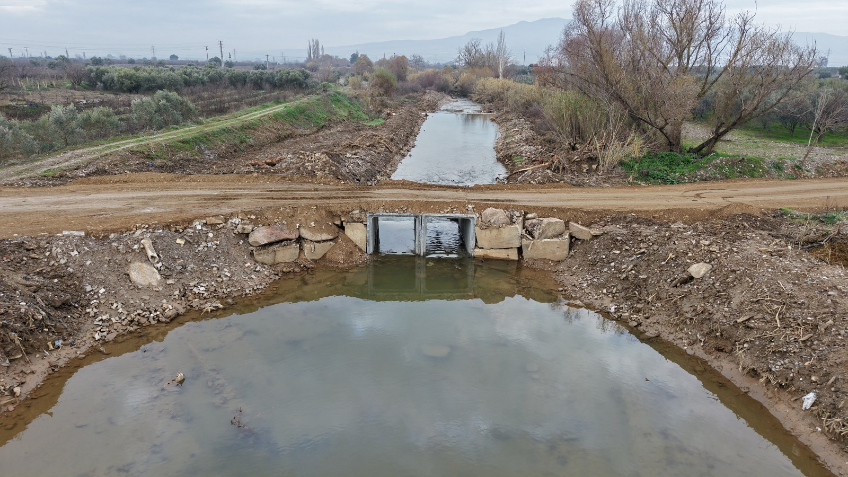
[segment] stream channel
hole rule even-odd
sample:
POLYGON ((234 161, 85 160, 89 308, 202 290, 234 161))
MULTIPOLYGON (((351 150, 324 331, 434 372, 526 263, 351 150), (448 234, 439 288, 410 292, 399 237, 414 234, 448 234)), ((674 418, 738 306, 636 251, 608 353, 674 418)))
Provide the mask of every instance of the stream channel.
POLYGON ((425 183, 470 186, 476 184, 486 184, 495 183, 498 177, 505 176, 507 172, 505 167, 497 161, 494 147, 498 134, 498 127, 489 114, 482 114, 480 105, 466 99, 456 99, 428 116, 422 126, 413 148, 401 162, 391 178, 395 180, 406 180, 425 183))
POLYGON ((349 271, 320 270, 281 279, 261 296, 243 300, 222 313, 190 316, 105 345, 111 355, 94 354, 52 375, 13 424, 0 432, 0 465, 3 475, 260 475, 345 476, 433 475, 754 476, 830 475, 763 407, 695 358, 655 340, 645 343, 614 322, 586 309, 568 307, 547 272, 525 269, 515 262, 483 262, 471 259, 384 255, 349 271), (184 386, 168 382, 178 371, 185 374, 184 386))

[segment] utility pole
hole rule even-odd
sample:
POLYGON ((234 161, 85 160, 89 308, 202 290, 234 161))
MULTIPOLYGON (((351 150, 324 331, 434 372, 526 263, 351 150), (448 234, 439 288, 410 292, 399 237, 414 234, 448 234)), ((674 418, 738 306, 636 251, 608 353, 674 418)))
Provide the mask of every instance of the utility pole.
POLYGON ((266 54, 266 70, 268 69, 269 63, 269 59, 268 61, 269 56, 270 55, 266 54))
POLYGON ((237 62, 236 49, 234 49, 233 52, 233 61, 236 62, 237 62))
POLYGON ((221 67, 223 67, 223 43, 220 39, 219 42, 220 53, 221 63, 221 67))
POLYGON ((13 54, 11 46, 10 48, 8 48, 10 60, 11 59, 13 58, 13 54))
POLYGON ((155 60, 156 59, 155 50, 155 46, 151 46, 151 51, 152 55, 151 59, 155 60))
POLYGON ((69 53, 67 48, 65 48, 66 56, 65 54, 66 58, 69 58, 69 53))
POLYGON ((209 47, 207 46, 205 46, 206 51, 206 55, 207 61, 208 63, 209 57, 209 52, 208 54, 209 47))
POLYGON ((25 57, 28 58, 29 58, 28 47, 24 47, 25 49, 25 57))

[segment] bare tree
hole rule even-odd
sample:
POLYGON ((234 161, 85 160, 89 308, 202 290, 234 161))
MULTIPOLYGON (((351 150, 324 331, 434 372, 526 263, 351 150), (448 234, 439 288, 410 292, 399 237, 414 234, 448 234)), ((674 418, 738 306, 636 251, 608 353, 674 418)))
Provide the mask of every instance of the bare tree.
POLYGON ((423 70, 427 67, 427 63, 425 59, 420 55, 416 54, 412 54, 409 59, 410 66, 414 68, 419 71, 423 70))
POLYGON ((73 86, 78 87, 84 82, 87 76, 87 70, 85 66, 76 61, 70 61, 64 64, 63 69, 65 75, 67 79, 73 86))
POLYGON ((13 83, 15 68, 13 60, 0 56, 0 93, 6 89, 11 87, 13 83))
POLYGON ((709 154, 719 140, 733 129, 769 111, 786 98, 787 94, 811 73, 816 57, 815 47, 796 47, 789 35, 753 24, 753 13, 745 12, 728 19, 721 0, 625 0, 619 8, 614 0, 578 0, 574 5, 574 21, 564 30, 562 40, 546 66, 556 72, 546 75, 547 79, 563 78, 570 84, 604 104, 620 107, 646 136, 652 138, 658 148, 681 152, 682 127, 685 120, 691 118, 693 109, 708 94, 715 94, 715 112, 712 116, 711 135, 704 142, 691 148, 691 152, 709 154))
POLYGON ((511 52, 506 45, 504 32, 501 30, 499 33, 496 46, 494 52, 494 58, 496 62, 498 78, 503 78, 504 71, 506 67, 511 59, 511 52))
POLYGON ((806 151, 802 160, 806 160, 811 152, 813 147, 817 145, 820 140, 825 134, 848 127, 848 93, 843 89, 835 90, 825 87, 818 93, 813 110, 813 121, 806 151))
POLYGON ((323 47, 320 43, 318 39, 310 39, 307 50, 307 62, 314 59, 316 60, 323 56, 323 47))
POLYGON ((472 38, 467 44, 459 48, 456 62, 461 66, 471 68, 477 68, 485 66, 484 50, 481 44, 481 39, 477 38, 472 38))

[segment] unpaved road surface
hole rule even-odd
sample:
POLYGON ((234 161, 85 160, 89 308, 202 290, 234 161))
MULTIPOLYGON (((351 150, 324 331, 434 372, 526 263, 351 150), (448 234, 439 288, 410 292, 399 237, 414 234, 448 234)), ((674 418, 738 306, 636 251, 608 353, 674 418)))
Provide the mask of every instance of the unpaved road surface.
POLYGON ((553 209, 574 214, 574 218, 588 220, 603 214, 629 212, 667 220, 696 220, 739 213, 757 213, 782 207, 808 211, 848 207, 848 178, 836 178, 787 181, 765 180, 728 181, 666 186, 605 188, 579 188, 567 186, 481 186, 470 188, 445 187, 406 183, 384 183, 376 187, 364 187, 340 184, 300 183, 266 175, 186 176, 163 174, 130 174, 86 179, 55 188, 26 188, 0 187, 0 238, 75 230, 85 230, 93 233, 123 230, 139 223, 172 223, 210 215, 288 206, 360 207, 373 211, 383 208, 411 207, 422 211, 461 208, 464 213, 467 204, 498 204, 515 208, 553 209))

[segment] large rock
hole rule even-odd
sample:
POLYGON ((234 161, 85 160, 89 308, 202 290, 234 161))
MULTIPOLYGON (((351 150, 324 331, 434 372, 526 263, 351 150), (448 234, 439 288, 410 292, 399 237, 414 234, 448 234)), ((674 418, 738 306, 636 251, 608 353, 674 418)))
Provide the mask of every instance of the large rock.
POLYGON ((500 249, 488 249, 474 248, 474 254, 475 258, 518 261, 518 248, 500 249))
POLYGON ((521 246, 521 227, 517 224, 503 227, 483 229, 479 227, 475 227, 476 237, 476 244, 478 248, 485 249, 497 249, 516 248, 521 246))
POLYGON ((544 259, 556 261, 560 261, 566 259, 569 253, 569 247, 570 237, 567 233, 565 237, 556 239, 545 239, 526 241, 522 242, 522 254, 525 259, 544 259))
POLYGON ((267 226, 263 227, 259 227, 251 231, 247 241, 254 247, 290 240, 295 240, 299 237, 299 233, 297 229, 290 229, 286 227, 276 226, 267 226))
POLYGON ((345 223, 344 233, 352 240, 354 244, 363 251, 366 251, 367 245, 367 229, 365 224, 359 223, 345 223))
POLYGON ((154 266, 148 263, 134 262, 130 264, 128 272, 131 281, 137 285, 145 287, 151 286, 153 287, 158 286, 161 281, 161 276, 154 266))
POLYGON ((281 263, 289 263, 297 260, 299 253, 299 245, 296 243, 281 245, 272 245, 255 249, 253 252, 255 261, 268 265, 273 265, 281 263))
POLYGON ((338 235, 339 231, 338 227, 331 223, 327 222, 311 222, 308 224, 301 224, 299 227, 300 234, 304 239, 315 242, 321 242, 335 239, 338 235))
POLYGON ((581 225, 573 222, 569 222, 569 229, 571 236, 581 240, 590 240, 596 236, 602 235, 602 232, 581 225))
POLYGON ((557 238, 566 233, 566 228, 563 220, 556 218, 542 218, 529 220, 525 224, 526 228, 532 237, 537 240, 557 238))
POLYGON ((320 259, 334 246, 335 242, 331 241, 323 242, 312 242, 306 241, 302 244, 304 252, 306 258, 310 260, 316 260, 320 259))
POLYGON ((497 227, 511 224, 510 216, 503 209, 487 208, 481 213, 481 221, 483 225, 490 226, 495 226, 497 227))
POLYGON ((690 266, 687 271, 694 279, 699 279, 706 275, 713 267, 709 264, 701 262, 702 263, 697 263, 690 266))

